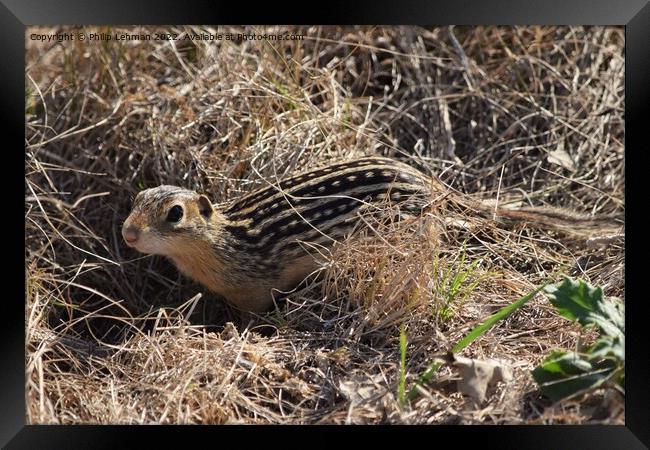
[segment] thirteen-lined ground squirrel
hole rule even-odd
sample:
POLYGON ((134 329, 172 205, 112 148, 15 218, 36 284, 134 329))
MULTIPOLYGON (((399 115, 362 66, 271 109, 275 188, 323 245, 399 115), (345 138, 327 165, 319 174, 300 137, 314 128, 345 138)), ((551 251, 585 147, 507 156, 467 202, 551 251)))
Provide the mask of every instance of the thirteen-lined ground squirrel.
POLYGON ((261 312, 272 305, 272 289, 290 290, 319 266, 314 256, 345 236, 355 225, 360 211, 380 202, 400 203, 400 211, 417 215, 430 197, 432 179, 405 164, 386 158, 366 158, 320 168, 282 180, 276 185, 267 186, 238 199, 223 211, 216 210, 207 196, 174 186, 162 186, 142 191, 136 196, 131 214, 124 223, 122 233, 127 244, 144 253, 164 255, 170 258, 181 272, 219 294, 241 309, 261 312))
MULTIPOLYGON (((440 182, 405 164, 388 158, 370 157, 323 167, 282 180, 277 184, 262 188, 236 200, 224 210, 217 210, 205 195, 175 186, 162 186, 142 191, 136 196, 132 211, 122 227, 122 234, 127 244, 143 253, 168 256, 182 273, 224 297, 240 309, 251 311, 265 311, 272 305, 272 289, 285 291, 294 287, 318 267, 317 255, 350 232, 359 220, 358 214, 379 204, 398 203, 400 213, 417 216, 430 201, 434 192, 443 193, 447 190, 440 182)), ((518 220, 547 221, 552 226, 555 221, 567 219, 566 215, 555 212, 547 213, 499 210, 501 216, 518 220)), ((493 215, 493 207, 479 206, 479 210, 493 215)))

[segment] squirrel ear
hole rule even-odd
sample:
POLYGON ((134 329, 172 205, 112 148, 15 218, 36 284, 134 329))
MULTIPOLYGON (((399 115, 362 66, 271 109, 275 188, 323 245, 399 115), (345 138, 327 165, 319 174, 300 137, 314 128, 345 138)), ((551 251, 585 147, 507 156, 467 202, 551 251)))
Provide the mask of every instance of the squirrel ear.
POLYGON ((206 195, 200 195, 197 201, 198 206, 200 214, 206 218, 210 218, 213 212, 213 207, 209 199, 206 195))

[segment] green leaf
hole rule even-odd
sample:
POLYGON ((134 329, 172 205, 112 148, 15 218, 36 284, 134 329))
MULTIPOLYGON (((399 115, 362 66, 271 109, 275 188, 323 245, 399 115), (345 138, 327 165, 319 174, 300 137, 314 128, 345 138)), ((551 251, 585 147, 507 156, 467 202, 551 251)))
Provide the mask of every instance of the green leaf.
POLYGON ((582 280, 575 281, 565 277, 562 283, 549 285, 544 290, 551 302, 557 309, 559 314, 572 321, 578 320, 583 326, 590 324, 587 320, 590 314, 599 309, 598 305, 602 300, 603 294, 601 288, 594 288, 590 286, 582 280))
POLYGON ((601 337, 592 348, 592 352, 601 356, 612 354, 623 360, 625 356, 625 335, 624 304, 619 300, 603 298, 602 289, 593 287, 581 280, 576 281, 566 278, 560 283, 547 286, 544 290, 551 302, 562 316, 570 320, 577 320, 582 326, 594 325, 601 331, 601 337))
POLYGON ((605 334, 614 337, 624 336, 624 307, 623 302, 604 299, 602 289, 590 285, 582 280, 575 281, 566 277, 561 283, 548 285, 544 290, 552 304, 557 308, 559 314, 568 319, 573 321, 577 320, 582 326, 595 325, 605 334))
POLYGON ((596 388, 608 381, 618 368, 617 361, 610 359, 594 362, 588 355, 572 352, 554 351, 543 361, 541 365, 534 369, 532 373, 534 380, 538 383, 541 393, 547 396, 553 401, 557 401, 578 395, 588 390, 596 388))
POLYGON ((624 335, 622 339, 617 338, 613 338, 610 336, 601 336, 589 349, 589 353, 594 357, 604 358, 609 357, 613 357, 624 361, 625 357, 625 346, 624 335))
POLYGON ((482 335, 490 328, 498 322, 504 319, 521 307, 538 293, 542 289, 547 285, 543 285, 530 293, 511 304, 501 309, 487 319, 481 324, 475 328, 459 342, 452 347, 452 353, 458 353, 476 339, 482 335))
POLYGON ((554 401, 575 396, 600 386, 612 379, 624 389, 625 334, 624 315, 624 304, 618 299, 604 299, 602 289, 596 288, 581 280, 575 281, 566 277, 562 282, 547 286, 544 290, 551 302, 562 316, 573 321, 577 321, 583 326, 593 325, 600 331, 600 335, 594 344, 581 353, 557 351, 551 353, 531 374, 540 387, 540 391, 554 401))

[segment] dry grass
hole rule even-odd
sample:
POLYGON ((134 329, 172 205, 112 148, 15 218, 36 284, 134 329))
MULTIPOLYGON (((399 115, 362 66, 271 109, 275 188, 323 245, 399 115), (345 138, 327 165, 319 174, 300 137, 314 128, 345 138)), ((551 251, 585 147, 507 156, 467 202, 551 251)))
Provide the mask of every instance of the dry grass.
MULTIPOLYGON (((399 370, 399 326, 404 323, 408 334, 407 383, 416 379, 436 353, 444 352, 478 322, 546 280, 570 273, 604 287, 606 295, 624 296, 624 250, 621 238, 602 247, 529 229, 506 230, 441 206, 423 218, 395 223, 374 222, 337 248, 320 276, 308 280, 269 314, 243 318, 207 291, 183 278, 164 258, 140 256, 123 245, 119 231, 135 194, 142 188, 168 183, 201 190, 223 203, 285 174, 326 162, 371 154, 393 155, 436 174, 447 184, 476 198, 499 199, 499 204, 552 205, 584 213, 622 214, 624 210, 624 37, 623 28, 581 27, 465 27, 426 29, 415 27, 314 27, 289 30, 306 35, 303 41, 191 42, 67 42, 60 44, 27 41, 26 102, 26 386, 28 422, 41 423, 623 423, 621 400, 600 391, 579 401, 550 406, 537 398, 530 371, 550 349, 576 347, 578 329, 557 316, 544 298, 537 298, 470 346, 464 356, 503 359, 514 366, 514 380, 498 386, 484 405, 476 406, 456 391, 453 371, 445 368, 419 399, 404 407, 396 399, 399 370), (457 293, 451 291, 449 279, 468 271, 457 293), (460 218, 472 221, 470 227, 459 226, 460 218)), ((182 33, 201 29, 177 27, 160 30, 182 33)))

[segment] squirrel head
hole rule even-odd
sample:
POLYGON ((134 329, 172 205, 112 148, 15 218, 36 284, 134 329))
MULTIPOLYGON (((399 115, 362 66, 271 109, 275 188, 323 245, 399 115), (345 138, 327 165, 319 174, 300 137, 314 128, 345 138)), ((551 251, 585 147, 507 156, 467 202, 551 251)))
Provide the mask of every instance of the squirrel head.
POLYGON ((202 236, 204 231, 208 228, 215 213, 213 206, 208 197, 194 191, 174 186, 163 185, 158 187, 144 190, 138 193, 134 201, 131 212, 122 226, 122 235, 127 245, 143 253, 169 256, 173 256, 182 243, 188 244, 202 236))

